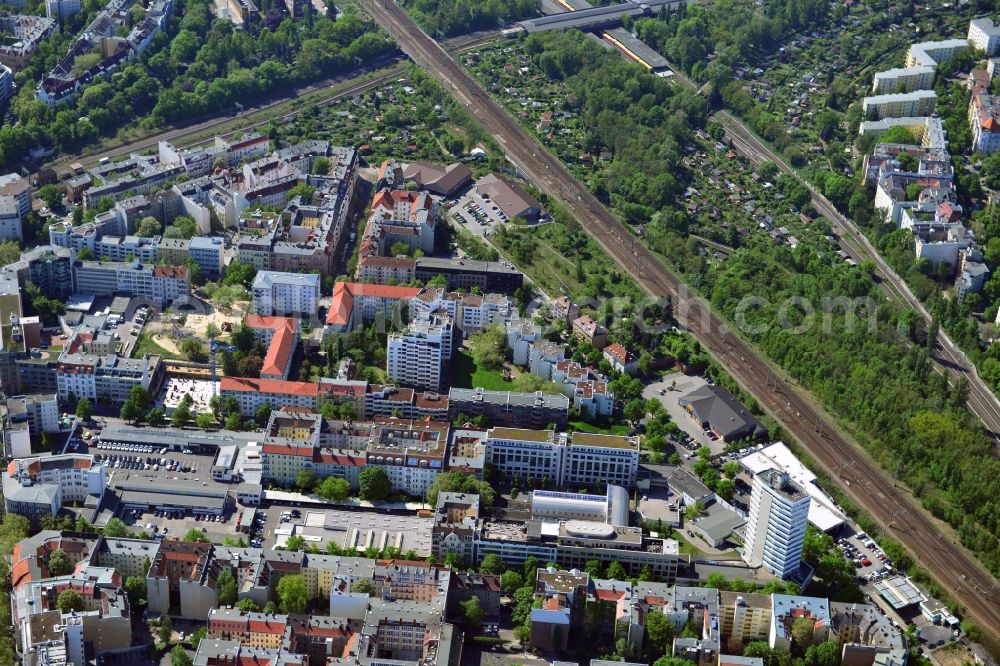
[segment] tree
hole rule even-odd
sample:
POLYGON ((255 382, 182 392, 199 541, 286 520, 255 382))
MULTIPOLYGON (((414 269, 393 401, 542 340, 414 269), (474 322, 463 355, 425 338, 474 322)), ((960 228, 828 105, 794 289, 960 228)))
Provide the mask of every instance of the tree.
POLYGON ((165 644, 169 643, 172 637, 172 622, 168 616, 161 616, 158 629, 158 637, 161 643, 165 644))
POLYGON ((338 501, 346 499, 350 494, 351 488, 350 483, 345 479, 338 477, 331 476, 326 478, 320 483, 316 489, 317 494, 326 499, 333 501, 338 501))
POLYGON ((304 537, 300 535, 292 535, 286 540, 285 550, 296 552, 306 551, 307 547, 307 543, 304 537))
POLYGON ((718 481, 715 485, 715 493, 724 500, 728 502, 732 500, 735 494, 735 484, 731 479, 725 478, 718 481))
POLYGON ((77 417, 85 421, 90 421, 93 413, 93 406, 91 402, 88 398, 81 398, 77 403, 75 413, 77 417))
POLYGON ((133 386, 128 397, 123 404, 120 413, 120 418, 127 421, 136 422, 142 419, 148 409, 151 399, 149 393, 140 385, 133 386))
POLYGON ((253 281, 257 272, 253 265, 237 261, 233 261, 226 269, 225 275, 222 281, 223 285, 238 285, 249 288, 253 281))
POLYGON ((469 337, 468 342, 474 362, 478 367, 488 369, 498 369, 503 365, 507 350, 507 337, 505 329, 499 325, 491 325, 484 330, 469 337))
POLYGON ((800 617, 794 619, 791 626, 791 649, 792 655, 802 657, 810 645, 813 645, 815 632, 815 622, 812 618, 800 617))
POLYGON ((139 221, 136 231, 136 235, 143 237, 150 237, 160 235, 161 229, 159 221, 155 218, 151 216, 146 216, 139 221))
POLYGON ((85 603, 83 597, 78 593, 72 589, 66 589, 61 593, 57 599, 56 606, 59 611, 65 614, 76 612, 82 612, 85 608, 85 603))
POLYGON ((499 557, 495 554, 487 554, 480 563, 480 573, 497 575, 502 574, 505 568, 499 557))
POLYGON ((523 577, 516 571, 510 570, 502 573, 500 580, 501 588, 505 594, 509 595, 513 594, 514 591, 523 586, 523 577))
POLYGON ((836 643, 831 641, 825 641, 817 645, 811 645, 806 649, 805 658, 805 666, 839 666, 841 662, 840 656, 840 651, 836 643))
POLYGON ((192 414, 191 409, 193 405, 193 400, 189 394, 185 394, 181 399, 171 415, 171 422, 174 428, 178 428, 182 427, 188 423, 191 419, 192 414))
POLYGON ((97 258, 93 251, 88 247, 84 245, 77 254, 76 259, 78 261, 95 261, 97 258))
POLYGON ((703 502, 699 502, 686 506, 685 513, 686 520, 694 520, 704 515, 706 508, 703 502))
POLYGON ((155 427, 160 427, 164 425, 166 420, 163 409, 158 407, 149 411, 149 412, 146 416, 146 420, 149 425, 155 427))
POLYGON ((180 644, 176 644, 171 651, 171 666, 192 666, 193 661, 180 644))
POLYGON ((606 576, 608 579, 625 581, 628 577, 628 574, 621 563, 617 561, 613 561, 607 566, 606 576))
POLYGON ((372 596, 375 594, 375 589, 371 579, 360 579, 351 584, 350 591, 354 593, 365 594, 372 596))
POLYGON ((310 466, 302 469, 297 473, 296 478, 295 485, 298 490, 303 493, 310 493, 317 483, 317 476, 315 471, 310 466))
POLYGON ((235 604, 237 600, 237 585, 234 577, 232 573, 229 569, 224 569, 218 574, 217 581, 218 604, 221 606, 227 606, 235 604))
POLYGON ((308 600, 307 587, 303 575, 285 575, 279 581, 276 588, 276 595, 281 608, 284 613, 303 613, 306 608, 308 600))
POLYGON ((203 530, 196 528, 190 528, 185 534, 182 541, 189 542, 197 542, 208 543, 208 539, 203 530))
POLYGON ((668 619, 664 613, 653 612, 647 614, 645 627, 646 637, 645 645, 646 647, 647 659, 651 662, 659 658, 671 648, 674 635, 673 623, 668 619))
POLYGON ((260 608, 253 600, 248 598, 238 600, 235 604, 235 607, 242 611, 247 612, 259 612, 260 608))
POLYGON ((524 579, 527 585, 533 586, 537 576, 537 569, 539 568, 540 564, 537 558, 533 556, 529 556, 524 562, 522 566, 522 570, 524 575, 524 579))
POLYGON ((54 184, 47 184, 40 187, 38 191, 39 198, 44 201, 50 210, 61 207, 62 203, 63 190, 54 184))
POLYGON ((478 597, 473 596, 468 600, 460 603, 462 610, 464 619, 466 623, 473 626, 480 626, 485 618, 485 612, 481 605, 478 597))
POLYGON ((272 410, 270 403, 265 403, 260 405, 255 412, 255 420, 258 425, 262 426, 266 425, 270 417, 272 410))
POLYGON ((432 505, 436 505, 439 492, 453 492, 474 494, 479 495, 482 506, 489 506, 494 503, 496 496, 495 489, 488 482, 479 480, 469 473, 458 470, 439 474, 428 491, 427 496, 428 502, 432 505))
POLYGON ((102 533, 107 537, 118 538, 123 538, 131 536, 131 535, 126 525, 118 517, 113 517, 108 520, 102 533))
POLYGON ((367 467, 360 473, 360 490, 359 495, 363 500, 376 501, 382 500, 388 497, 392 490, 392 484, 385 470, 380 467, 367 467))
POLYGON ((658 659, 654 662, 653 666, 690 666, 691 662, 681 657, 665 656, 658 659))
POLYGON ((730 461, 723 464, 721 469, 725 477, 729 479, 734 479, 738 475, 742 468, 742 465, 736 461, 730 461))
POLYGON ((130 576, 125 579, 124 589, 126 592, 130 603, 134 605, 142 603, 146 596, 147 590, 145 577, 139 576, 130 576))
POLYGON ((195 220, 189 216, 179 216, 174 219, 173 223, 164 230, 163 238, 189 239, 193 238, 196 234, 198 230, 195 220))
POLYGON ((585 570, 591 578, 596 579, 604 578, 603 573, 603 567, 601 562, 597 560, 588 560, 585 564, 585 570))
POLYGON ((206 626, 201 626, 193 632, 190 636, 190 642, 193 648, 197 650, 202 640, 207 637, 208 630, 206 626))
POLYGON ((7 265, 18 261, 20 257, 20 245, 15 241, 0 242, 0 265, 7 265))
POLYGON ((65 551, 60 548, 58 548, 49 555, 48 562, 48 568, 51 576, 61 576, 69 574, 73 571, 73 565, 69 559, 65 551))
POLYGON ((626 404, 623 410, 623 414, 628 421, 635 422, 640 420, 645 416, 646 412, 645 402, 639 398, 635 398, 626 404))
POLYGON ((208 357, 204 346, 200 340, 192 337, 182 339, 178 346, 179 351, 185 355, 191 362, 202 362, 206 361, 208 357))
POLYGON ((329 159, 325 157, 316 157, 312 159, 311 169, 311 173, 315 175, 326 175, 329 173, 330 165, 329 159))
POLYGON ((198 428, 207 429, 214 428, 218 426, 217 418, 210 412, 203 412, 198 414, 197 414, 195 422, 198 428))

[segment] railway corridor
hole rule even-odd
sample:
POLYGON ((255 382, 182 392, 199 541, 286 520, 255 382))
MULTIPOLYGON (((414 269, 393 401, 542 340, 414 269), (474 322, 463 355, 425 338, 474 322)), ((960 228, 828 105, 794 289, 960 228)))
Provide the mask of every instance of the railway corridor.
POLYGON ((682 284, 645 246, 640 243, 546 150, 477 85, 470 75, 391 0, 370 0, 363 4, 416 63, 426 69, 476 117, 485 130, 497 139, 511 161, 544 192, 561 201, 609 255, 652 297, 672 297, 692 334, 717 361, 725 365, 734 378, 797 440, 856 504, 874 518, 889 534, 903 543, 944 589, 963 602, 972 618, 990 635, 1000 636, 1000 585, 963 550, 950 545, 927 516, 911 507, 899 489, 830 424, 831 419, 806 400, 793 385, 774 372, 742 339, 731 333, 700 298, 690 297, 682 284))

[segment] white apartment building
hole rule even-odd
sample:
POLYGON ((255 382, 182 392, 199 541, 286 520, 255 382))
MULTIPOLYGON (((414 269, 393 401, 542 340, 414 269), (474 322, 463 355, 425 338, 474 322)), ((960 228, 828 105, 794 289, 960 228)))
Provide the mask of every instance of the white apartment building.
POLYGON ((423 288, 410 302, 410 316, 415 319, 434 313, 444 313, 453 319, 457 328, 465 334, 469 334, 483 330, 491 324, 503 324, 512 317, 512 305, 507 296, 500 294, 490 294, 482 295, 448 292, 441 288, 423 288))
POLYGON ((894 93, 865 97, 863 101, 863 112, 865 118, 875 120, 885 118, 924 116, 932 114, 934 110, 936 101, 936 93, 932 90, 918 90, 908 93, 894 93))
POLYGON ((977 18, 970 21, 967 39, 969 43, 974 49, 984 51, 987 56, 994 56, 1000 49, 1000 26, 996 26, 991 18, 977 18))
POLYGON ((84 261, 75 263, 73 270, 74 287, 77 292, 98 295, 127 294, 149 298, 162 307, 176 300, 186 298, 190 291, 190 281, 188 269, 183 266, 160 266, 140 263, 137 259, 132 262, 116 262, 84 261))
POLYGON ((445 366, 451 359, 454 322, 448 315, 433 314, 411 322, 403 332, 390 334, 387 343, 387 374, 388 380, 409 386, 424 388, 433 391, 440 390, 445 366))
POLYGON ((22 228, 22 221, 31 209, 31 188, 28 180, 15 173, 10 173, 0 177, 0 239, 14 239, 19 240, 23 237, 22 228))
POLYGON ((321 276, 317 274, 289 273, 265 270, 258 272, 252 285, 253 299, 253 309, 255 314, 267 316, 292 316, 311 317, 316 315, 320 298, 321 276))
POLYGON ((602 483, 612 484, 630 488, 634 485, 638 469, 639 455, 638 441, 633 438, 583 433, 557 433, 552 430, 533 430, 517 428, 494 428, 487 432, 486 447, 486 460, 507 476, 519 475, 523 479, 532 478, 539 480, 546 477, 557 486, 586 486, 602 483))
POLYGON ((969 42, 963 38, 937 41, 916 43, 911 45, 907 53, 905 67, 922 66, 935 66, 952 58, 961 51, 969 47, 969 42))
POLYGON ((7 512, 24 516, 35 524, 44 516, 57 514, 60 507, 71 502, 85 503, 91 495, 101 498, 107 483, 107 468, 103 465, 94 463, 91 455, 68 454, 31 458, 23 458, 13 461, 2 476, 5 507, 7 512))
POLYGON ((743 559, 751 567, 762 566, 781 578, 789 578, 799 569, 810 504, 810 496, 786 474, 774 469, 770 469, 757 474, 753 480, 743 559))
POLYGON ((909 93, 914 91, 932 89, 934 80, 936 68, 926 65, 903 68, 896 68, 876 73, 873 82, 873 91, 880 94, 889 93, 909 93))
POLYGON ((79 12, 81 5, 80 0, 46 0, 45 6, 46 10, 46 16, 51 19, 65 19, 79 12))

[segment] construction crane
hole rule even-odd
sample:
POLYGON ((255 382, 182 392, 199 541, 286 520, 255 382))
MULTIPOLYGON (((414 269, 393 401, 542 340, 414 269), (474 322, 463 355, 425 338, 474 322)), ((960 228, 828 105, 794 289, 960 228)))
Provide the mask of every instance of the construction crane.
POLYGON ((211 376, 213 395, 215 395, 217 390, 217 380, 216 359, 218 350, 233 352, 238 351, 236 346, 220 342, 215 339, 215 332, 210 332, 210 340, 211 376))

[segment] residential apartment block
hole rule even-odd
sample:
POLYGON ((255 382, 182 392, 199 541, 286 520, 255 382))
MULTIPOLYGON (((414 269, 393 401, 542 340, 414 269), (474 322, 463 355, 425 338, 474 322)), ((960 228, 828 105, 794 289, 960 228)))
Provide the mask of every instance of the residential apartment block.
POLYGON ((334 286, 331 304, 327 316, 325 332, 334 333, 343 333, 373 322, 382 317, 390 321, 400 319, 399 306, 410 301, 420 293, 420 288, 349 282, 337 282, 334 286))
POLYGON ((469 417, 485 416, 494 426, 513 427, 546 428, 550 423, 562 428, 567 423, 570 401, 566 396, 560 394, 496 391, 490 391, 480 388, 469 389, 451 388, 449 392, 449 417, 454 419, 462 415, 469 417))
POLYGON ((168 266, 144 264, 137 260, 130 262, 112 262, 86 261, 78 262, 74 267, 74 291, 98 295, 126 294, 148 298, 162 308, 175 301, 186 299, 190 292, 190 277, 187 268, 183 266, 168 266))
POLYGON ((110 347, 112 340, 107 333, 96 335, 92 332, 79 329, 70 338, 58 357, 55 368, 57 392, 61 402, 72 403, 81 398, 88 398, 92 403, 103 402, 116 407, 122 405, 135 385, 154 393, 157 391, 163 379, 163 368, 159 355, 146 355, 134 358, 121 357, 110 347))
POLYGON ((20 70, 27 66, 31 59, 37 51, 41 42, 59 31, 59 24, 55 18, 10 13, 3 10, 0 14, 0 32, 4 37, 4 45, 0 47, 0 64, 12 70, 20 70))
POLYGON ((389 380, 411 386, 437 391, 441 389, 452 354, 454 322, 448 315, 431 314, 411 321, 403 332, 397 333, 390 333, 387 340, 387 358, 386 373, 389 380))
POLYGON ((866 97, 863 100, 863 114, 866 119, 875 120, 886 118, 922 116, 931 115, 934 111, 937 96, 933 90, 916 90, 908 93, 892 93, 866 97))
POLYGON ((320 294, 320 274, 292 273, 269 271, 259 271, 256 275, 251 289, 253 301, 253 309, 255 314, 266 316, 278 315, 283 316, 297 316, 306 318, 315 316, 318 309, 320 294))
POLYGON ((791 578, 797 574, 801 563, 802 548, 807 524, 810 501, 809 495, 786 474, 773 470, 767 470, 754 476, 749 507, 749 515, 743 559, 750 567, 762 566, 781 578, 791 578))
POLYGON ((0 176, 0 239, 22 240, 23 236, 22 226, 24 218, 30 210, 31 204, 31 187, 28 180, 15 173, 0 176))
POLYGON ((1000 26, 995 25, 992 19, 988 18, 975 18, 970 21, 967 39, 968 42, 974 49, 985 52, 986 56, 995 56, 1000 48, 1000 26))
POLYGON ((249 315, 244 319, 244 325, 254 331, 255 339, 267 349, 260 375, 261 379, 280 380, 287 380, 294 357, 294 353, 301 336, 301 324, 298 318, 249 315))
POLYGON ((972 132, 972 147, 974 151, 987 154, 991 154, 1000 148, 1000 97, 986 94, 972 95, 968 111, 968 117, 970 128, 972 132))
POLYGON ((964 39, 953 39, 929 42, 915 43, 911 45, 908 51, 905 63, 905 67, 924 66, 929 66, 933 67, 953 58, 960 52, 969 48, 969 41, 964 39))
POLYGON ((932 90, 936 71, 935 67, 926 65, 903 68, 896 68, 875 73, 873 83, 873 92, 881 94, 904 93, 909 93, 920 90, 932 90))

